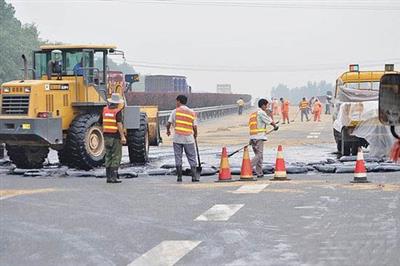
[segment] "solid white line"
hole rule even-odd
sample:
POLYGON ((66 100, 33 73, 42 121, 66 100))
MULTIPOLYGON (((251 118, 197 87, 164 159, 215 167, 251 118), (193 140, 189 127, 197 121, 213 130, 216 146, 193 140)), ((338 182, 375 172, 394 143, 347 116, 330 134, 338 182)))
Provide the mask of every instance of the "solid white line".
POLYGON ((194 220, 197 221, 226 221, 233 215, 241 208, 245 205, 243 204, 232 204, 228 205, 218 204, 212 207, 194 220))
POLYGON ((196 247, 202 242, 200 241, 162 241, 162 242, 150 250, 145 253, 135 260, 127 266, 171 266, 178 262, 179 260, 196 247))
POLYGON ((254 193, 252 194, 258 193, 265 189, 269 184, 257 184, 255 185, 244 185, 239 188, 236 190, 231 193, 245 194, 248 193, 254 193))

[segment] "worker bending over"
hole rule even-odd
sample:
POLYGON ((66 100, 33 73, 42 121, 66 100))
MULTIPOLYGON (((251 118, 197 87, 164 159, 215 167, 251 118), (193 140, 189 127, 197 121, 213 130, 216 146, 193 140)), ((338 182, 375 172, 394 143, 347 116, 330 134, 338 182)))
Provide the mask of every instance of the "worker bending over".
POLYGON ((264 143, 267 139, 266 133, 267 131, 266 127, 271 124, 274 128, 274 130, 278 130, 279 127, 273 122, 270 116, 268 116, 266 112, 268 108, 268 101, 265 99, 259 99, 258 104, 259 109, 255 112, 250 115, 249 123, 250 135, 250 144, 252 147, 255 156, 252 160, 252 165, 254 169, 255 166, 255 171, 258 178, 263 177, 263 153, 264 143))
POLYGON ((178 95, 176 99, 176 108, 171 114, 168 121, 167 126, 167 136, 171 135, 170 129, 172 124, 174 128, 173 147, 174 151, 177 176, 177 182, 182 182, 182 162, 183 150, 184 150, 190 166, 192 175, 192 182, 199 182, 199 176, 196 170, 196 161, 195 138, 197 138, 197 122, 195 112, 186 106, 187 102, 187 97, 184 95, 178 95))
POLYGON ((290 104, 288 100, 284 100, 283 98, 280 98, 281 104, 281 108, 283 123, 281 124, 285 124, 286 119, 289 125, 290 122, 289 121, 289 106, 290 104))
POLYGON ((106 152, 105 156, 105 160, 107 183, 119 183, 122 181, 118 180, 118 170, 121 162, 122 156, 122 145, 126 145, 126 139, 124 133, 123 127, 122 108, 119 107, 119 105, 124 103, 124 101, 119 94, 112 94, 108 101, 108 106, 104 107, 102 116, 103 126, 103 132, 106 152))

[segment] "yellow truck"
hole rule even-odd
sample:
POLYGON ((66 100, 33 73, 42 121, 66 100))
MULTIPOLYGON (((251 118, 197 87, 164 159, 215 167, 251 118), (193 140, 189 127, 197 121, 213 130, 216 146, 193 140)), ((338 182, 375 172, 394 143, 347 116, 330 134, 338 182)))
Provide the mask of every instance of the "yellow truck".
POLYGON ((359 147, 370 145, 365 139, 352 135, 353 132, 368 116, 377 114, 378 106, 378 96, 381 78, 386 73, 399 73, 394 70, 394 65, 388 63, 383 71, 360 71, 359 65, 350 65, 349 70, 339 76, 336 82, 336 88, 333 102, 334 106, 332 114, 333 120, 333 132, 337 147, 339 153, 343 155, 356 155, 359 147))
MULTIPOLYGON (((109 85, 107 59, 109 55, 124 55, 113 45, 44 45, 37 51, 33 51, 33 67, 28 69, 26 58, 23 54, 24 70, 24 79, 1 83, 0 92, 0 141, 6 144, 7 152, 12 162, 19 168, 41 168, 51 148, 57 150, 60 163, 72 167, 86 170, 103 164, 105 154, 101 115, 107 100, 111 93, 118 93, 123 95, 124 90, 117 90, 109 85), (31 70, 33 78, 27 79, 31 70)), ((135 163, 144 163, 148 160, 149 144, 158 145, 159 141, 158 110, 156 106, 150 107, 128 106, 124 107, 124 125, 126 130, 130 162, 135 163)), ((127 75, 131 80, 133 75, 127 75)))

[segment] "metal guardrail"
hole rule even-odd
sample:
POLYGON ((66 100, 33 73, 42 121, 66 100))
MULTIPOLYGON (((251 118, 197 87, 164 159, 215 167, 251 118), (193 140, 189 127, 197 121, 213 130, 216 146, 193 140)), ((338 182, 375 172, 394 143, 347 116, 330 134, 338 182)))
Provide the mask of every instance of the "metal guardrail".
MULTIPOLYGON (((198 120, 200 121, 217 118, 226 115, 238 112, 238 106, 237 104, 233 104, 231 105, 214 106, 208 107, 194 108, 193 111, 195 111, 198 120)), ((172 111, 173 110, 169 110, 167 111, 159 111, 158 116, 160 125, 166 125, 168 121, 168 119, 172 111)), ((248 103, 245 103, 244 109, 247 109, 251 107, 251 102, 246 102, 248 103)))

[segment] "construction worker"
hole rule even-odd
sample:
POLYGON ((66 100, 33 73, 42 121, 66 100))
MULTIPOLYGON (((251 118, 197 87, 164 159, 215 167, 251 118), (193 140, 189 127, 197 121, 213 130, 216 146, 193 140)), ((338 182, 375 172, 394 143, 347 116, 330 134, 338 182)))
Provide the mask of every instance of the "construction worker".
POLYGON ((299 104, 299 108, 301 112, 301 122, 303 122, 303 117, 305 116, 307 121, 309 121, 310 120, 308 116, 309 106, 309 104, 305 97, 303 97, 299 104))
POLYGON ((60 50, 52 50, 51 53, 51 58, 48 62, 47 71, 47 79, 50 80, 51 80, 53 74, 56 74, 57 76, 57 80, 61 80, 63 63, 62 62, 62 51, 60 50))
POLYGON ((266 112, 268 108, 268 101, 265 99, 259 99, 258 104, 259 109, 255 112, 250 115, 249 123, 250 137, 250 144, 252 148, 255 155, 251 162, 258 178, 263 177, 263 168, 262 170, 263 162, 263 155, 264 143, 267 139, 266 133, 267 129, 266 130, 267 125, 272 125, 274 128, 274 130, 278 130, 279 128, 272 120, 270 116, 268 116, 266 112))
POLYGON ((176 108, 171 114, 168 121, 167 126, 167 136, 171 136, 171 125, 175 126, 174 127, 173 147, 174 151, 176 168, 177 174, 177 182, 182 182, 182 162, 183 150, 184 150, 190 166, 192 175, 192 182, 199 182, 199 176, 196 169, 196 161, 195 138, 197 138, 197 122, 195 112, 186 106, 187 102, 187 97, 184 95, 178 95, 176 99, 176 108))
POLYGON ((279 104, 277 99, 275 98, 273 98, 272 101, 272 107, 274 117, 275 115, 279 115, 279 104))
POLYGON ((113 93, 108 100, 108 106, 104 107, 102 116, 103 126, 103 130, 106 153, 105 158, 106 175, 107 179, 107 183, 122 183, 118 178, 118 169, 120 165, 122 156, 122 145, 126 144, 126 139, 123 128, 122 108, 119 107, 119 105, 124 103, 124 101, 119 94, 113 93))
POLYGON ((322 106, 321 102, 317 99, 316 98, 313 106, 314 122, 316 121, 321 122, 321 118, 322 106))
POLYGON ((289 108, 290 102, 287 100, 282 99, 284 98, 280 98, 281 104, 281 110, 283 122, 282 124, 285 124, 286 119, 288 123, 289 124, 290 124, 289 117, 289 108))
POLYGON ((241 115, 242 115, 243 110, 245 103, 243 99, 244 98, 240 98, 237 102, 238 108, 238 114, 241 115))

